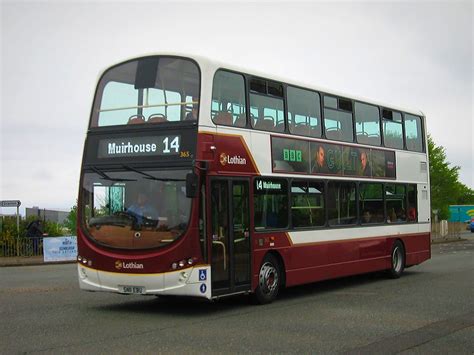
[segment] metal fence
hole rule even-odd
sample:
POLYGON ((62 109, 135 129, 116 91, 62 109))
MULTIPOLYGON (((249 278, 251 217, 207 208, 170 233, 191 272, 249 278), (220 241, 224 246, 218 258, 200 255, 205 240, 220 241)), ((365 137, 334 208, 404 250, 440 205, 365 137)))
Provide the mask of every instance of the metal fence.
POLYGON ((43 255, 43 237, 35 237, 33 238, 24 238, 14 239, 8 240, 0 239, 0 257, 9 257, 32 256, 39 256, 43 255))

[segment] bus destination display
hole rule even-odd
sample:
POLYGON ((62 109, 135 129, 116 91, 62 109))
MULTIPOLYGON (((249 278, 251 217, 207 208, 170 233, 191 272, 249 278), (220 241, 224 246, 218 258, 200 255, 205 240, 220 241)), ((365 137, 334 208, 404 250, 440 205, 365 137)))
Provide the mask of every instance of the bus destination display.
POLYGON ((125 137, 109 139, 103 139, 99 141, 98 150, 98 158, 132 157, 141 156, 164 156, 177 155, 180 153, 181 135, 171 135, 169 136, 154 136, 132 137, 125 138, 125 137))

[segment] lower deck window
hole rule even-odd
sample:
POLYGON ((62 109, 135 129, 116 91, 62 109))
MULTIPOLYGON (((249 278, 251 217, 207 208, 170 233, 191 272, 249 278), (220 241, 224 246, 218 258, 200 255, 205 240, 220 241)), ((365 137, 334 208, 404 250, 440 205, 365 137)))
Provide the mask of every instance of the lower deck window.
POLYGON ((325 226, 326 216, 325 218, 324 198, 324 183, 320 182, 310 182, 294 181, 291 186, 292 204, 291 209, 292 223, 294 228, 305 227, 325 226))
POLYGON ((360 220, 361 224, 384 223, 384 214, 383 191, 383 185, 379 183, 376 184, 370 183, 359 184, 359 202, 360 220))
POLYGON ((418 221, 417 200, 417 184, 405 184, 373 182, 306 180, 299 179, 289 180, 281 178, 255 178, 254 183, 254 218, 256 230, 279 229, 321 228, 325 226, 334 227, 367 226, 388 223, 413 223, 418 221), (289 199, 287 186, 291 187, 289 199), (291 220, 289 220, 288 212, 290 212, 291 220))
POLYGON ((405 185, 387 184, 386 187, 386 200, 387 222, 389 223, 406 222, 407 218, 406 213, 406 189, 405 185))
POLYGON ((268 179, 258 178, 254 180, 254 211, 255 229, 257 230, 286 228, 288 225, 288 187, 287 180, 283 179, 268 179))
POLYGON ((350 225, 357 223, 356 189, 356 184, 352 182, 346 182, 332 181, 328 183, 328 198, 327 202, 328 208, 328 221, 330 226, 350 225))

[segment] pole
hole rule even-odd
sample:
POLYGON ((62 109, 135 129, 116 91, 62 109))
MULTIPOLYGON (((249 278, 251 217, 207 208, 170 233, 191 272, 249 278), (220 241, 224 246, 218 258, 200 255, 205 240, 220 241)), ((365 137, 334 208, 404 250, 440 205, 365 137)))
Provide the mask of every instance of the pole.
MULTIPOLYGON (((19 255, 20 232, 19 223, 20 216, 19 213, 19 208, 21 204, 21 200, 1 200, 0 203, 0 207, 16 207, 17 209, 16 213, 17 225, 17 246, 16 251, 18 257, 19 255)), ((3 215, 2 218, 2 223, 0 223, 0 227, 4 228, 3 227, 3 215)))
POLYGON ((19 222, 19 206, 17 205, 17 236, 17 256, 21 256, 19 255, 20 239, 19 222))

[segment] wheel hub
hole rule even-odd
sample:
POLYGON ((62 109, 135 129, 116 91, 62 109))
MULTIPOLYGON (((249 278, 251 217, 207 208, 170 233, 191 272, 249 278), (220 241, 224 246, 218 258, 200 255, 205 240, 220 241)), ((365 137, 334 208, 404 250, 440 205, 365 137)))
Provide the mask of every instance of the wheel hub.
POLYGON ((278 273, 276 269, 273 265, 269 263, 265 263, 260 269, 259 278, 259 284, 261 289, 263 293, 268 294, 274 293, 277 288, 278 284, 278 273))

